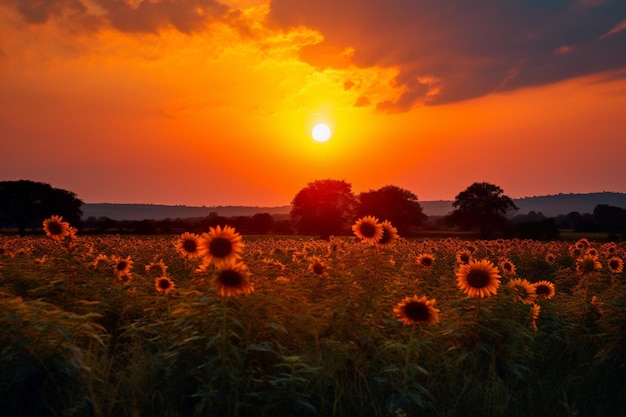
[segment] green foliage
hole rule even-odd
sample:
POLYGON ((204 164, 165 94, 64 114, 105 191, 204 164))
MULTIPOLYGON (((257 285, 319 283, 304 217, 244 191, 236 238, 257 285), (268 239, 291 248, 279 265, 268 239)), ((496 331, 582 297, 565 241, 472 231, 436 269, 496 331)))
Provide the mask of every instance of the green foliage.
POLYGON ((357 200, 352 191, 350 183, 340 180, 325 179, 312 182, 298 192, 291 203, 292 207, 290 214, 301 234, 317 234, 324 238, 334 235, 344 234, 348 229, 348 223, 353 220, 357 204, 357 200))
POLYGON ((391 222, 401 235, 405 236, 412 232, 426 220, 427 216, 425 215, 416 195, 408 190, 392 185, 387 185, 379 189, 361 193, 358 197, 359 201, 358 213, 359 217, 370 215, 377 217, 380 221, 387 220, 391 222))
POLYGON ((101 349, 104 344, 102 328, 93 322, 99 316, 94 313, 80 315, 67 312, 49 303, 33 300, 24 300, 19 297, 0 297, 0 326, 3 330, 0 336, 0 398, 2 398, 2 414, 7 415, 36 416, 49 415, 79 416, 90 415, 92 407, 92 400, 84 388, 85 381, 90 378, 91 370, 84 358, 84 350, 89 349, 101 349))
POLYGON ((83 202, 77 198, 76 194, 66 190, 54 188, 48 184, 25 180, 17 181, 0 181, 0 226, 6 226, 17 227, 21 236, 24 236, 27 227, 41 227, 42 221, 52 215, 62 215, 64 220, 75 224, 79 222, 82 214, 81 207, 83 202))
POLYGON ((505 214, 509 211, 518 209, 511 198, 505 195, 502 189, 496 185, 484 182, 474 183, 456 196, 453 203, 454 211, 447 216, 448 223, 452 225, 457 225, 466 228, 475 228, 479 230, 483 238, 487 237, 495 230, 502 229, 506 222, 505 214))
POLYGON ((220 298, 211 283, 213 269, 197 270, 200 262, 183 258, 175 251, 174 238, 108 236, 59 242, 42 238, 1 238, 0 248, 0 414, 66 416, 381 416, 552 416, 557 415, 614 416, 626 414, 626 291, 623 272, 609 272, 605 262, 608 256, 626 257, 626 247, 591 242, 605 268, 582 275, 575 271, 579 253, 572 243, 521 240, 467 241, 456 239, 411 241, 401 239, 392 247, 376 248, 350 238, 323 240, 261 238, 245 242, 243 260, 253 273, 254 292, 246 296, 220 298), (497 294, 483 299, 466 298, 456 285, 457 252, 468 250, 474 259, 509 260, 515 264, 517 276, 502 275, 497 294), (433 325, 403 325, 392 311, 403 298, 417 294, 436 300, 441 322, 433 325), (556 285, 555 297, 535 300, 541 309, 536 320, 531 317, 531 306, 516 301, 508 281, 519 276, 533 282, 548 280, 556 285), (157 259, 164 260, 169 277, 176 283, 175 292, 165 295, 157 292, 145 266, 157 259), (132 275, 120 280, 111 264, 94 262, 98 255, 128 257, 133 261, 132 275), (429 268, 416 264, 417 256, 428 252, 435 260, 429 268), (322 275, 310 267, 313 262, 324 263, 322 275))

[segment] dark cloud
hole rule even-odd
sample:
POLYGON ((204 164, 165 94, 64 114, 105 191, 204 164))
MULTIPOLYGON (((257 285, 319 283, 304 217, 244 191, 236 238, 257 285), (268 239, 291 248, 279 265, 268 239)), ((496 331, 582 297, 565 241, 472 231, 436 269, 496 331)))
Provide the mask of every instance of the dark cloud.
POLYGON ((107 24, 123 32, 136 33, 156 33, 171 26, 183 33, 191 33, 204 30, 212 23, 219 22, 227 24, 245 32, 245 24, 241 18, 241 12, 215 0, 176 0, 140 1, 135 5, 123 0, 94 0, 101 10, 96 13, 90 12, 86 4, 79 0, 9 0, 28 23, 35 24, 45 23, 53 18, 64 19, 66 23, 70 24, 76 27, 85 22, 92 26, 101 26, 107 24))
MULTIPOLYGON (((351 63, 363 67, 379 66, 399 68, 396 84, 404 92, 396 102, 379 103, 377 108, 387 111, 406 110, 418 104, 440 104, 478 97, 497 91, 504 91, 556 82, 572 78, 626 67, 626 3, 622 0, 510 0, 448 0, 439 2, 430 0, 272 0, 268 22, 272 27, 286 29, 303 25, 319 31, 324 37, 322 51, 353 49, 351 63)), ((333 60, 326 56, 323 61, 317 58, 313 63, 318 66, 323 62, 332 64, 333 60)), ((303 54, 301 58, 306 59, 311 55, 303 54)))
POLYGON ((198 32, 206 28, 209 23, 216 22, 232 23, 236 21, 240 14, 228 6, 213 0, 163 0, 155 2, 149 1, 141 1, 136 8, 123 1, 117 0, 97 0, 98 4, 107 11, 107 17, 115 28, 125 32, 140 32, 155 33, 171 25, 181 32, 186 33, 198 32))
POLYGON ((18 0, 16 4, 18 12, 22 15, 27 22, 32 23, 44 23, 54 17, 59 17, 66 16, 71 18, 80 17, 86 14, 88 8, 79 0, 18 0))

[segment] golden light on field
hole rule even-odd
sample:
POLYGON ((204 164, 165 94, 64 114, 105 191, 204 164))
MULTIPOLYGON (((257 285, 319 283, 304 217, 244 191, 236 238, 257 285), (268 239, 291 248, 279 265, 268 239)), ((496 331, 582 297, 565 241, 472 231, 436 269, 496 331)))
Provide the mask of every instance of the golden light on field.
POLYGON ((315 141, 320 142, 325 142, 330 139, 331 135, 331 131, 329 127, 325 124, 317 124, 312 130, 312 136, 315 141))

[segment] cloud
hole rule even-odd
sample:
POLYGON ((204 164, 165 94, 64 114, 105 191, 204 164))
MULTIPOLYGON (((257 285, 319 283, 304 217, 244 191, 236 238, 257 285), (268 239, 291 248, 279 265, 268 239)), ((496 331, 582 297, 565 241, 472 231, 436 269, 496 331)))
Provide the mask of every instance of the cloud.
POLYGON ((16 2, 18 12, 22 15, 27 22, 32 23, 46 23, 50 18, 65 16, 72 17, 80 17, 86 14, 88 8, 79 0, 22 0, 16 2))
POLYGON ((326 53, 323 60, 311 54, 301 54, 301 60, 311 59, 311 64, 333 66, 336 61, 345 66, 346 55, 334 60, 328 56, 328 52, 350 50, 350 64, 364 68, 377 67, 398 69, 395 86, 401 94, 396 100, 377 103, 377 109, 384 111, 404 111, 418 105, 434 105, 475 98, 499 91, 505 91, 563 81, 570 78, 626 68, 626 29, 626 2, 619 0, 606 1, 482 0, 448 0, 440 2, 428 0, 392 1, 368 0, 272 0, 267 21, 272 28, 284 30, 304 26, 320 32, 324 39, 318 48, 326 53))
POLYGON ((33 24, 42 24, 54 19, 62 20, 73 28, 90 29, 105 26, 110 26, 122 32, 131 33, 157 33, 163 29, 174 28, 183 33, 189 34, 205 30, 210 24, 218 22, 227 24, 245 32, 241 11, 214 0, 142 0, 138 1, 114 0, 93 0, 89 2, 85 0, 9 0, 8 3, 17 10, 26 22, 33 24))

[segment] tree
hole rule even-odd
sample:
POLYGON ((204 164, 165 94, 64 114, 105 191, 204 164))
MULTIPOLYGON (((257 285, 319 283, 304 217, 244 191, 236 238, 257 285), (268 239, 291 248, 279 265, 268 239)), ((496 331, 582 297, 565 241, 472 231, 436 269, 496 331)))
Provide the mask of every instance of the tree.
POLYGON ((626 210, 619 207, 603 204, 597 204, 593 211, 593 217, 598 227, 598 231, 603 231, 615 233, 626 230, 626 210))
POLYGON ((66 190, 54 188, 50 184, 25 180, 7 181, 0 182, 0 225, 17 227, 20 235, 24 236, 27 227, 41 227, 43 220, 53 215, 63 216, 63 220, 75 225, 79 223, 82 215, 81 207, 83 202, 77 198, 75 193, 66 190))
POLYGON ((393 226, 397 228, 400 235, 406 235, 415 227, 422 225, 427 217, 424 213, 416 195, 410 191, 393 185, 388 185, 379 189, 361 193, 359 199, 358 215, 363 216, 372 215, 379 218, 381 221, 386 220, 390 221, 393 226))
POLYGON ((485 182, 478 182, 469 186, 468 188, 457 195, 453 203, 454 211, 447 216, 447 223, 454 226, 459 226, 466 229, 471 229, 475 228, 479 230, 482 238, 488 237, 491 232, 502 228, 507 224, 506 213, 511 210, 518 210, 512 199, 503 194, 503 190, 496 185, 485 182))
POLYGON ((292 201, 291 217, 299 232, 303 234, 317 234, 326 239, 332 235, 342 234, 348 230, 348 222, 353 221, 357 204, 357 200, 351 189, 351 185, 344 181, 327 179, 325 180, 318 180, 310 183, 303 189, 299 191, 292 201))
POLYGON ((257 213, 252 216, 251 221, 251 233, 263 235, 268 234, 272 228, 274 224, 274 219, 271 214, 267 213, 257 213))

